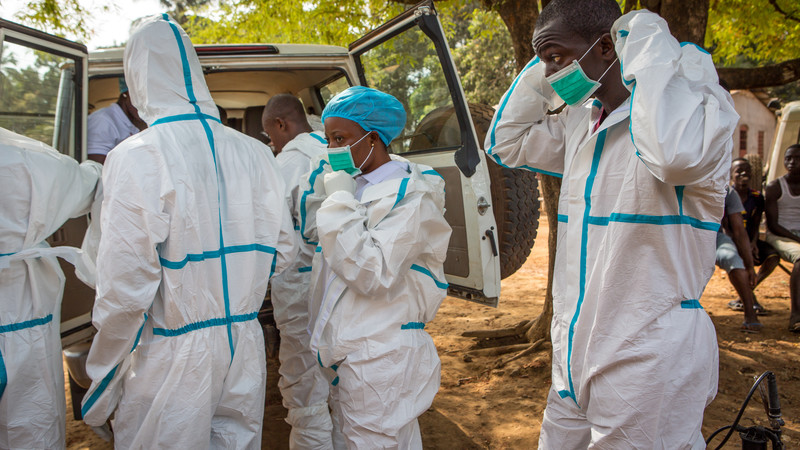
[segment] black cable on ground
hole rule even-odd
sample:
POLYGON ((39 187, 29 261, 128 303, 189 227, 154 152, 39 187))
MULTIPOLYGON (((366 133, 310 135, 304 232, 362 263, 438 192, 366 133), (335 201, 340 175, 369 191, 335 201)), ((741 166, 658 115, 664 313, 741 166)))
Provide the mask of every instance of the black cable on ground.
POLYGON ((731 425, 727 425, 715 431, 706 441, 707 447, 712 438, 725 429, 730 429, 719 445, 715 450, 721 449, 736 429, 745 409, 756 390, 760 384, 767 376, 767 375, 773 373, 770 371, 766 371, 759 376, 754 383, 747 395, 734 421, 731 425))

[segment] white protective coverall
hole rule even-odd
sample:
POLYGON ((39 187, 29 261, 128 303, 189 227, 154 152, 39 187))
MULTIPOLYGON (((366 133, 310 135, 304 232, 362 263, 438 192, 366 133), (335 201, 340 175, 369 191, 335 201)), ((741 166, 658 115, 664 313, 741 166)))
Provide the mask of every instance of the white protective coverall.
POLYGON ((714 326, 698 301, 714 269, 716 232, 723 212, 724 189, 729 177, 732 134, 738 119, 730 95, 721 87, 710 55, 693 45, 680 45, 669 33, 666 22, 654 13, 644 11, 625 15, 616 22, 613 34, 625 84, 632 95, 594 130, 601 113, 599 100, 567 108, 558 115, 546 115, 553 92, 544 77, 544 65, 536 58, 527 65, 503 97, 486 139, 487 154, 504 166, 524 168, 562 178, 554 285, 552 386, 542 425, 539 448, 705 448, 700 430, 704 408, 717 393, 718 357, 714 326))
POLYGON ((75 248, 50 248, 45 240, 69 219, 87 213, 103 166, 91 161, 79 164, 73 159, 39 142, 0 128, 0 184, 3 188, 3 198, 0 204, 0 319, 0 449, 43 449, 64 448, 66 410, 60 336, 60 313, 65 277, 55 256, 75 256, 75 248))
POLYGON ((392 155, 392 160, 408 162, 408 175, 403 178, 392 178, 366 188, 358 201, 350 192, 339 191, 326 198, 323 177, 331 168, 325 159, 312 162, 314 168, 305 182, 300 204, 301 230, 304 238, 318 245, 312 266, 312 327, 311 348, 317 354, 319 363, 330 373, 333 413, 340 420, 347 447, 353 449, 380 448, 422 448, 417 417, 429 408, 440 384, 440 362, 432 339, 424 330, 424 324, 432 320, 447 292, 443 268, 451 230, 444 218, 444 180, 432 169, 392 155))
MULTIPOLYGON (((292 427, 289 443, 291 449, 329 449, 332 445, 332 425, 328 407, 329 383, 320 370, 315 353, 309 348, 309 288, 311 273, 311 265, 316 245, 300 240, 299 232, 300 216, 293 217, 300 248, 297 259, 279 275, 274 277, 271 283, 271 296, 275 320, 280 332, 280 378, 278 385, 281 391, 284 407, 289 411, 286 420, 292 427)), ((286 201, 292 211, 299 211, 298 207, 302 194, 300 186, 301 179, 310 169, 311 162, 326 154, 327 142, 318 132, 300 134, 286 144, 276 158, 286 183, 286 201)))
POLYGON ((93 382, 83 401, 83 418, 89 425, 101 426, 115 410, 114 435, 117 448, 260 448, 266 383, 266 367, 263 332, 256 318, 271 275, 284 269, 297 255, 289 210, 284 205, 284 183, 270 150, 259 142, 221 124, 195 52, 187 35, 167 15, 145 18, 132 35, 125 49, 124 66, 132 101, 149 128, 120 144, 109 155, 104 168, 104 195, 97 266, 97 294, 92 321, 98 330, 88 357, 87 370, 93 382))

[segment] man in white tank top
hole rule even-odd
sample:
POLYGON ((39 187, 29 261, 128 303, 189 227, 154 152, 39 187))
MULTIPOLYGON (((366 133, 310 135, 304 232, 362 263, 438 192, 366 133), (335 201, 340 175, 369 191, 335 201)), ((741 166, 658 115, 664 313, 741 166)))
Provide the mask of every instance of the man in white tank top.
POLYGON ((766 241, 776 249, 782 259, 790 262, 794 265, 790 279, 791 311, 789 325, 789 330, 795 333, 800 333, 800 144, 794 144, 787 148, 784 159, 784 164, 788 173, 782 177, 769 183, 765 191, 765 208, 767 223, 766 241))

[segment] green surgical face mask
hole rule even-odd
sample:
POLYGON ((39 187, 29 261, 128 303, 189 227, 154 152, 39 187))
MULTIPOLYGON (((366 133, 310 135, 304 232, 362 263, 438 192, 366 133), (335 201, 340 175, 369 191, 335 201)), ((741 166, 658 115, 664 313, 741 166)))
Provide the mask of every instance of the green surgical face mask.
POLYGON ((577 60, 573 60, 571 64, 546 78, 556 93, 566 104, 571 105, 580 104, 586 101, 601 85, 600 81, 612 66, 609 66, 598 81, 591 80, 582 69, 579 63, 602 38, 602 36, 577 60))
POLYGON ((330 148, 327 150, 328 160, 333 171, 343 170, 352 176, 356 176, 361 173, 361 169, 371 155, 372 149, 370 151, 367 157, 357 169, 355 166, 351 151, 351 147, 354 146, 363 140, 370 133, 368 132, 352 145, 347 145, 343 147, 334 148, 330 148))

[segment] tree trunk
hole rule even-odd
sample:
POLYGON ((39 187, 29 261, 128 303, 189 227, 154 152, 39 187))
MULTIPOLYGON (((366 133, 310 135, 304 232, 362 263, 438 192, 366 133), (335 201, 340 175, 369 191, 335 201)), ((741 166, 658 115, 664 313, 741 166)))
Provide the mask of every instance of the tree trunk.
MULTIPOLYGON (((654 7, 659 9, 650 9, 661 15, 668 23, 671 33, 681 42, 691 42, 703 47, 708 18, 709 0, 642 0, 642 6, 649 2, 654 7)), ((724 81, 729 89, 750 89, 779 86, 795 81, 800 80, 800 58, 775 64, 751 68, 717 68, 720 79, 724 81)))
MULTIPOLYGON (((514 50, 515 60, 518 71, 521 71, 525 64, 533 58, 534 54, 532 43, 532 38, 536 20, 539 14, 538 0, 482 0, 483 5, 488 9, 496 10, 505 24, 511 36, 512 44, 514 50)), ((550 0, 544 0, 543 6, 547 4, 550 0)))
MULTIPOLYGON (((534 343, 542 339, 550 340, 550 328, 553 312, 552 289, 558 223, 557 218, 558 199, 560 194, 560 179, 542 174, 540 185, 547 213, 549 229, 548 240, 548 281, 543 309, 540 315, 532 321, 525 335, 529 342, 534 343)), ((508 0, 492 1, 484 0, 484 4, 495 7, 509 30, 514 48, 517 68, 519 72, 535 54, 532 45, 532 38, 536 21, 539 15, 538 2, 533 0, 524 0, 514 1, 508 0)), ((542 0, 543 8, 550 0, 542 0)))
POLYGON ((679 42, 692 42, 702 47, 704 44, 705 33, 708 19, 709 0, 661 0, 659 14, 666 20, 669 25, 671 33, 679 42))
POLYGON ((797 58, 777 64, 751 68, 717 68, 720 79, 724 80, 730 89, 751 89, 783 85, 800 79, 800 58, 797 58))
POLYGON ((545 210, 547 214, 548 226, 549 230, 548 237, 548 276, 546 294, 542 312, 535 320, 527 331, 526 336, 529 342, 535 342, 540 339, 545 338, 549 341, 550 335, 550 329, 553 312, 553 299, 552 294, 555 258, 556 251, 558 219, 557 219, 561 182, 560 178, 547 175, 541 175, 541 185, 545 210))
MULTIPOLYGON (((484 339, 513 336, 523 336, 532 345, 509 359, 497 362, 501 365, 538 349, 541 343, 550 339, 550 328, 553 312, 552 290, 557 232, 557 208, 560 191, 560 179, 542 175, 540 186, 547 213, 549 227, 548 244, 548 281, 543 310, 537 318, 521 322, 518 326, 502 330, 490 331, 484 330, 468 331, 462 335, 484 339)), ((531 41, 536 21, 539 14, 539 2, 535 0, 481 0, 486 8, 496 10, 507 27, 512 40, 517 68, 520 72, 527 62, 533 58, 534 53, 531 41)), ((543 8, 550 0, 541 0, 543 8)), ((519 350, 515 347, 509 346, 510 351, 519 350)))

